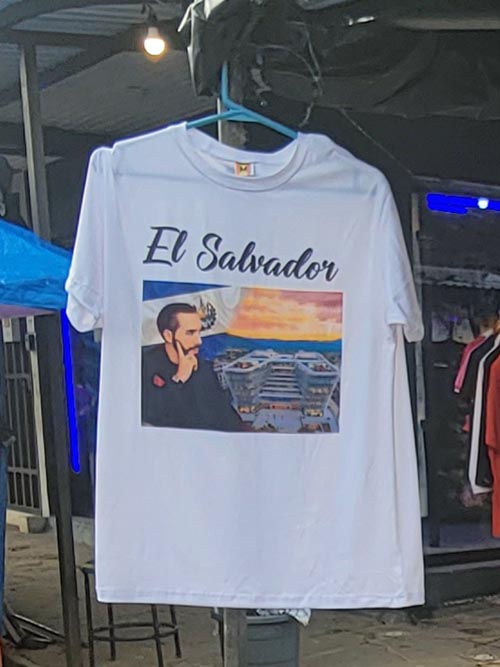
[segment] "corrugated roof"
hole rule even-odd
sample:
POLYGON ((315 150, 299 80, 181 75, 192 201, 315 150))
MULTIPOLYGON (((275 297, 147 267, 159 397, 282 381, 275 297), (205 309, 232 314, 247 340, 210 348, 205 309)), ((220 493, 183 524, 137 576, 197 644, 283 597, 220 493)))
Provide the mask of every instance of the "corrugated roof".
POLYGON ((12 5, 19 4, 21 4, 23 0, 0 0, 0 12, 12 5))
POLYGON ((4 44, 0 44, 0 81, 3 88, 9 87, 18 80, 19 64, 19 50, 16 45, 4 44))
MULTIPOLYGON (((100 57, 105 58, 95 66, 87 67, 91 59, 82 60, 84 69, 72 75, 68 69, 68 77, 51 85, 45 85, 41 93, 42 119, 45 126, 81 133, 89 133, 119 137, 147 130, 200 113, 214 106, 212 101, 196 97, 193 92, 185 53, 173 51, 157 63, 149 62, 141 52, 125 52, 110 56, 104 49, 100 57)), ((121 4, 92 5, 49 12, 14 25, 16 30, 39 32, 76 33, 81 35, 110 36, 118 35, 145 22, 145 16, 141 14, 142 2, 121 4)), ((19 49, 14 45, 0 43, 0 123, 22 123, 21 100, 2 103, 2 91, 10 90, 11 101, 19 81, 19 49)), ((83 51, 76 48, 37 46, 38 67, 40 74, 51 70, 83 51)), ((150 0, 159 21, 179 20, 182 14, 181 2, 171 0, 150 0)), ((24 0, 0 0, 0 20, 4 9, 10 14, 14 6, 24 0)), ((41 3, 45 8, 52 3, 41 3)))
MULTIPOLYGON (((98 35, 105 36, 117 34, 126 30, 131 26, 143 23, 146 17, 141 14, 142 3, 127 5, 105 5, 61 10, 40 16, 17 24, 16 29, 36 31, 52 31, 98 35)), ((175 2, 152 4, 158 20, 170 20, 178 17, 181 13, 180 3, 175 2)))
MULTIPOLYGON (((41 95, 42 115, 44 125, 80 132, 120 136, 160 126, 204 111, 214 107, 213 101, 195 96, 191 87, 186 54, 174 51, 157 63, 150 62, 140 53, 121 53, 97 65, 43 90, 41 95)), ((13 103, 0 109, 0 122, 22 122, 21 103, 13 103)))
MULTIPOLYGON (((0 43, 0 82, 1 88, 5 89, 17 83, 19 79, 19 62, 20 54, 17 45, 0 43)), ((61 63, 78 54, 82 50, 62 47, 40 47, 37 48, 37 60, 39 72, 51 69, 61 63)), ((1 91, 0 89, 0 105, 1 103, 1 91)))
POLYGON ((49 47, 39 46, 37 49, 37 63, 40 72, 50 69, 81 52, 81 49, 62 47, 49 47))

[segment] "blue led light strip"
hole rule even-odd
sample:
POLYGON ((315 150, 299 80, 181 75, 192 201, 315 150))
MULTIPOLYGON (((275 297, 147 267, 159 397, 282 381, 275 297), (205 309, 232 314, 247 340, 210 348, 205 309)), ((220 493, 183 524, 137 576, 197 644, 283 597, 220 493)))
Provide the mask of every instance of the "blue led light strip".
POLYGON ((73 365, 71 349, 71 345, 70 324, 65 311, 61 311, 61 328, 65 377, 66 395, 69 435, 70 455, 71 468, 76 473, 80 473, 81 469, 78 430, 78 425, 73 373, 73 365))
POLYGON ((440 193, 427 193, 426 198, 427 208, 432 211, 456 214, 459 215, 465 215, 471 212, 492 211, 500 212, 500 200, 496 200, 490 199, 484 196, 476 196, 456 195, 440 193))

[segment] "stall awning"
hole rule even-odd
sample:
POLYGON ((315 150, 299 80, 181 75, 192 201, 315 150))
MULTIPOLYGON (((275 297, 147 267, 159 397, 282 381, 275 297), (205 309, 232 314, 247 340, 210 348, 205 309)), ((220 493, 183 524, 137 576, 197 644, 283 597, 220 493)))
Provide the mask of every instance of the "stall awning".
POLYGON ((0 318, 26 316, 46 311, 63 309, 66 304, 66 295, 64 285, 69 269, 71 254, 67 251, 42 240, 32 232, 4 220, 0 219, 0 318))

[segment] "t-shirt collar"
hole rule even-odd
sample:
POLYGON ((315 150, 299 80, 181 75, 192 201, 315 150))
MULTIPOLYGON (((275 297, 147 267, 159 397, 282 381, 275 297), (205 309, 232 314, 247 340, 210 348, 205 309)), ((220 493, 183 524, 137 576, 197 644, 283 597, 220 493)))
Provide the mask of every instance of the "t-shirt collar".
POLYGON ((212 137, 196 129, 188 129, 186 122, 171 127, 179 147, 192 166, 205 177, 226 187, 244 190, 269 190, 277 187, 288 181, 300 168, 305 158, 307 135, 299 132, 296 139, 276 151, 268 153, 244 150, 223 144, 212 137), (240 176, 235 173, 225 172, 215 166, 213 160, 218 158, 226 162, 246 164, 255 164, 257 171, 259 164, 274 168, 271 173, 248 176, 240 176))

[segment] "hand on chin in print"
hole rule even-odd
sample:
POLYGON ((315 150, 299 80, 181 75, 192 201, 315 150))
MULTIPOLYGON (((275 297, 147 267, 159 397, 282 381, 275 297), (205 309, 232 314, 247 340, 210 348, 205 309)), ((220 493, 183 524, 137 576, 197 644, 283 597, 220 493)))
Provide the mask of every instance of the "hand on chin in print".
POLYGON ((177 341, 175 345, 178 357, 178 367, 175 376, 178 381, 185 383, 189 380, 191 376, 198 368, 198 357, 197 357, 200 347, 195 347, 185 350, 180 342, 177 341))

